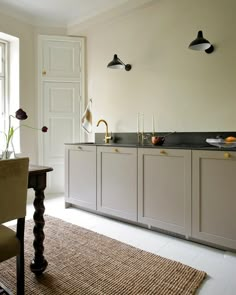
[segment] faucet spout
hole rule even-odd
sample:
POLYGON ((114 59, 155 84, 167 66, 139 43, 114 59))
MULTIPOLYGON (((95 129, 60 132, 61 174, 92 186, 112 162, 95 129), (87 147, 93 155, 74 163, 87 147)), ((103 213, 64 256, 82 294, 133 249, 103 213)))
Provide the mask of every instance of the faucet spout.
POLYGON ((104 139, 105 143, 109 143, 110 138, 111 140, 111 136, 109 136, 108 130, 108 126, 107 122, 103 119, 100 119, 97 123, 97 128, 101 122, 102 122, 105 124, 106 128, 105 138, 104 139))

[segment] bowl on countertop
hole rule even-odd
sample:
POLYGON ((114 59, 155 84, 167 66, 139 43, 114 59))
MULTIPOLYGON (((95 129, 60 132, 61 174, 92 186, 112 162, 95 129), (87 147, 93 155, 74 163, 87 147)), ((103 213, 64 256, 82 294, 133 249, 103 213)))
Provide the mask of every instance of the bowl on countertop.
POLYGON ((163 144, 165 141, 165 137, 159 136, 152 136, 151 139, 152 144, 155 145, 159 145, 159 146, 163 145, 163 144))
POLYGON ((225 139, 221 138, 207 138, 206 141, 208 144, 221 148, 236 148, 236 141, 226 141, 225 139))

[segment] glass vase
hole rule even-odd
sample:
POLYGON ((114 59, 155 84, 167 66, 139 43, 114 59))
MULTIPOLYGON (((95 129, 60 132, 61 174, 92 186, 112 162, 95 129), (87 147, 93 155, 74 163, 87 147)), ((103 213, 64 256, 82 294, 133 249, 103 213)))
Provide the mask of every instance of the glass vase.
POLYGON ((2 153, 2 157, 1 159, 3 160, 16 158, 16 156, 14 146, 12 142, 11 140, 11 142, 12 150, 7 149, 10 147, 8 145, 6 148, 2 153))
POLYGON ((13 151, 10 151, 6 150, 2 152, 2 160, 10 159, 13 154, 13 151))

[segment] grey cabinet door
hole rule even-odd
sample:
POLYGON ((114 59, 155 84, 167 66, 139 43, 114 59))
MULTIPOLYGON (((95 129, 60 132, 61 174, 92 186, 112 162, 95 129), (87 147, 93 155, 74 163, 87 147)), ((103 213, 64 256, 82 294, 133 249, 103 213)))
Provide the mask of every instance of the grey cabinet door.
POLYGON ((103 213, 133 221, 137 221, 137 148, 113 147, 97 147, 97 207, 98 211, 103 213))
POLYGON ((191 206, 191 151, 187 150, 162 149, 140 148, 138 151, 138 221, 151 226, 187 236, 190 236, 191 226, 190 224, 191 220, 190 214, 191 206))
POLYGON ((96 210, 96 146, 76 145, 70 145, 66 146, 65 153, 65 200, 68 203, 84 207, 84 208, 96 210))
POLYGON ((192 155, 192 236, 196 239, 231 248, 236 249, 236 152, 212 151, 193 151, 192 155))

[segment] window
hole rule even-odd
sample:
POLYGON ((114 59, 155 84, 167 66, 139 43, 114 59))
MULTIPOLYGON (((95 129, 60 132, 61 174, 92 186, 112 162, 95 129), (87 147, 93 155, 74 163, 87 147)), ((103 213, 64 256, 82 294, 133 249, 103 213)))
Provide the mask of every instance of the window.
MULTIPOLYGON (((6 103, 7 105, 6 96, 7 98, 6 91, 6 78, 7 64, 6 55, 7 49, 6 51, 7 45, 7 43, 1 40, 0 41, 0 124, 1 128, 0 131, 6 131, 6 126, 5 116, 7 113, 7 108, 6 103)), ((3 147, 4 141, 2 140, 1 139, 0 144, 1 150, 3 147)))
POLYGON ((0 97, 1 107, 0 105, 1 115, 4 111, 4 105, 5 87, 5 55, 6 48, 5 50, 6 44, 0 41, 0 62, 1 60, 0 67, 0 97))
MULTIPOLYGON (((10 114, 14 115, 15 111, 19 108, 19 39, 13 36, 0 32, 0 132, 0 153, 5 147, 5 135, 1 132, 7 132, 8 126, 8 118, 10 114)), ((19 132, 15 132, 14 137, 14 147, 16 152, 20 152, 20 145, 19 132)), ((11 122, 17 127, 19 123, 18 120, 13 120, 16 122, 11 122)))

